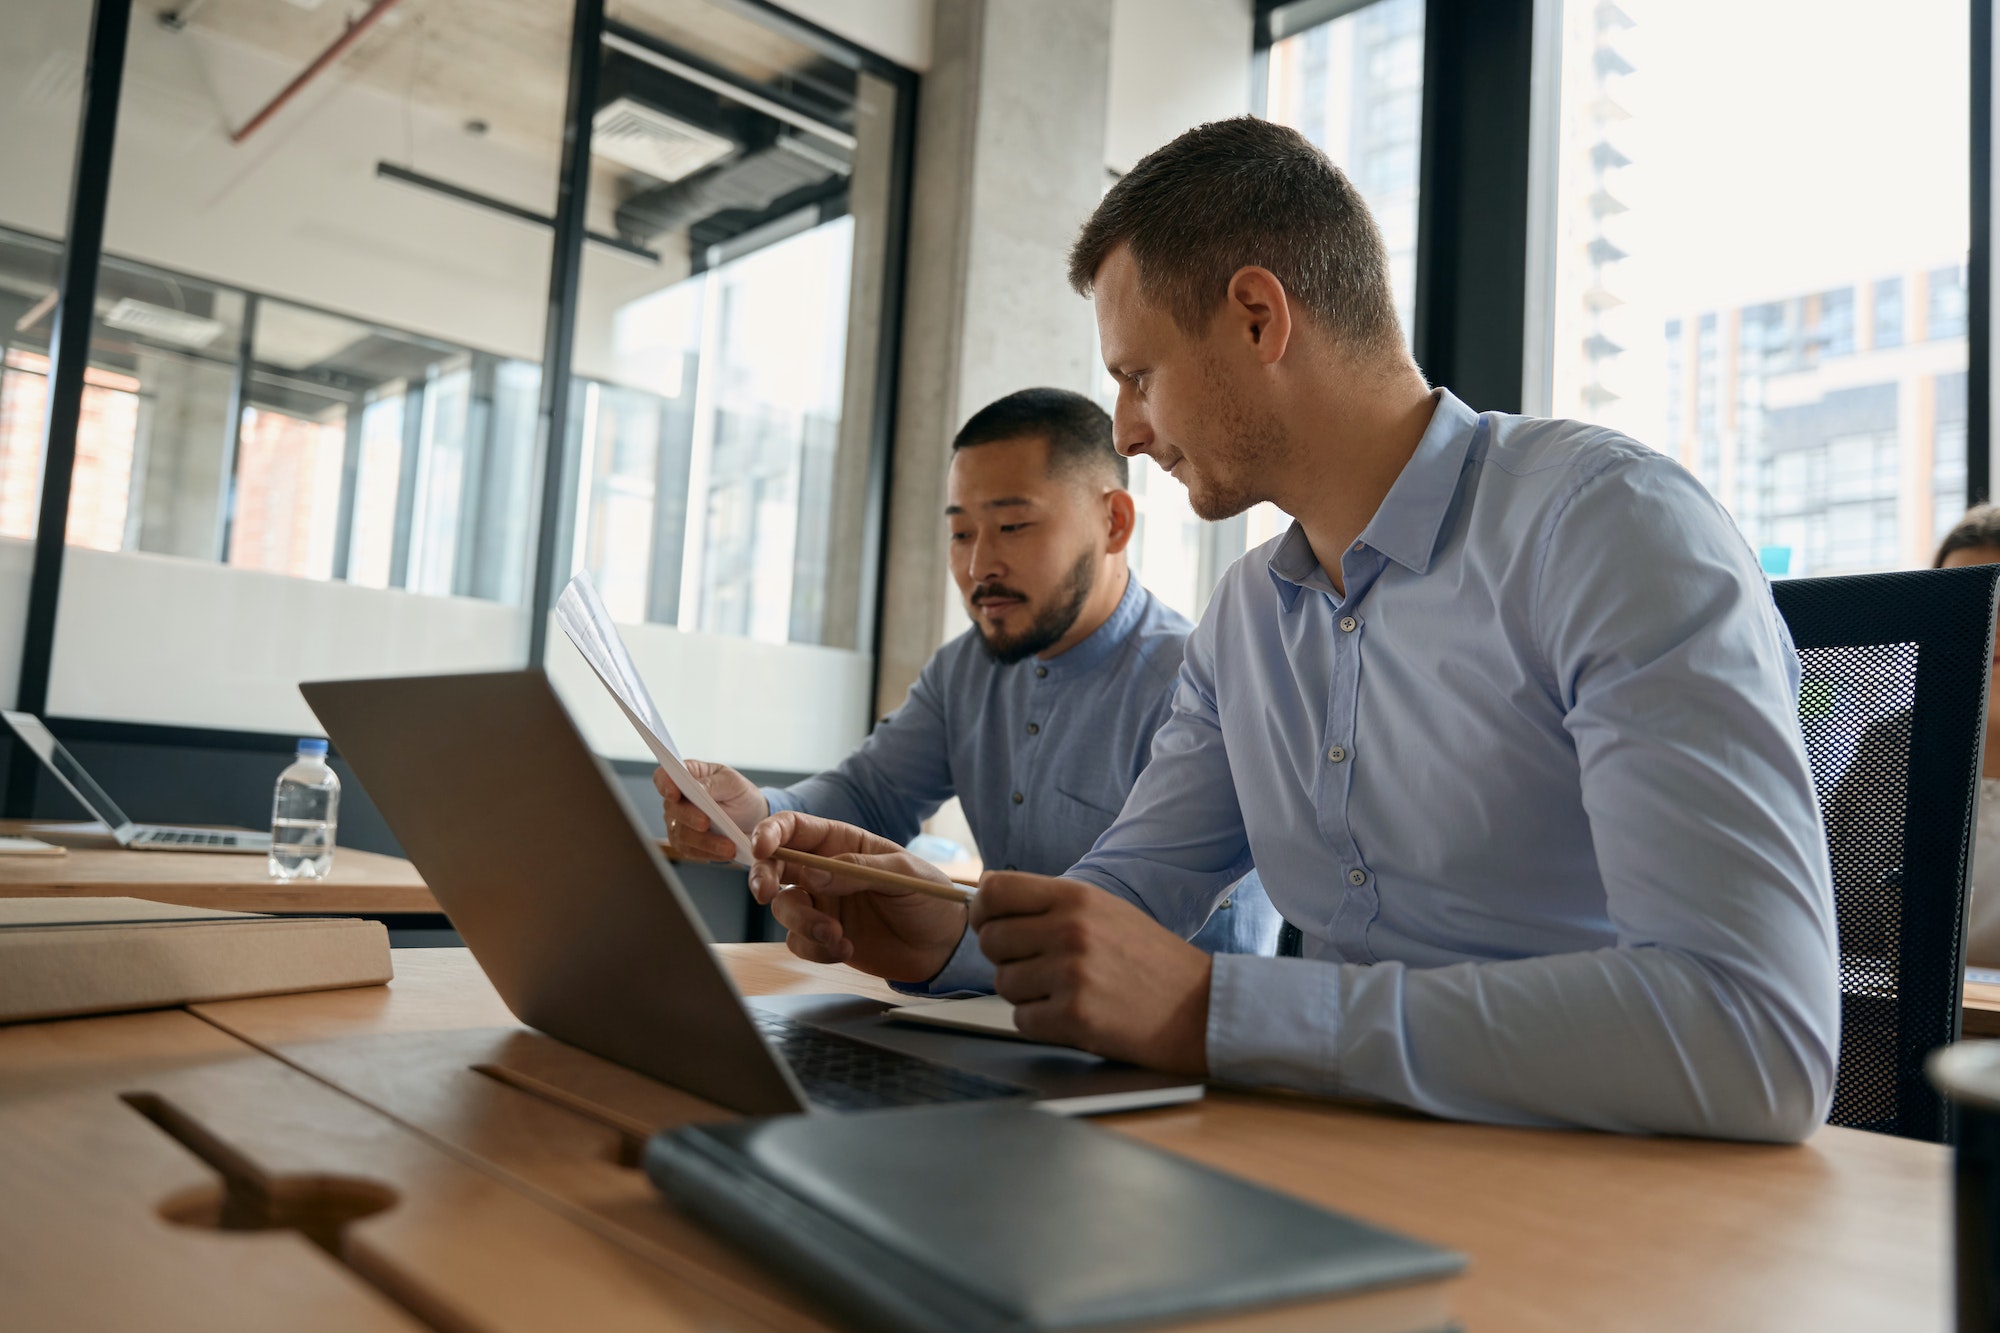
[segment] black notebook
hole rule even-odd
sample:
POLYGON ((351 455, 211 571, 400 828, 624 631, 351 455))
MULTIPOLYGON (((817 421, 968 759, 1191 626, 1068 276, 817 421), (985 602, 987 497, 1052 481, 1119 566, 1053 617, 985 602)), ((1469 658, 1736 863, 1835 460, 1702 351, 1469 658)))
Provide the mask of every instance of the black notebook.
POLYGON ((859 1328, 905 1331, 1087 1330, 1199 1323, 1228 1316, 1233 1327, 1411 1333, 1451 1326, 1443 1279, 1464 1267, 1461 1256, 1377 1228, 1087 1125, 1015 1104, 980 1104, 827 1116, 790 1116, 684 1128, 651 1139, 645 1169, 668 1198, 748 1250, 773 1275, 815 1295, 859 1328))

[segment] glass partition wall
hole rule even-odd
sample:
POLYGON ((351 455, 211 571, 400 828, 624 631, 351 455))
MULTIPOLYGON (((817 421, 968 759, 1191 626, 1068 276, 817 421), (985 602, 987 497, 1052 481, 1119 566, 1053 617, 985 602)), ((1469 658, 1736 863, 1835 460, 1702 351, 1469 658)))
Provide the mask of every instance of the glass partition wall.
MULTIPOLYGON (((786 34, 761 28, 735 8, 676 0, 615 0, 608 7, 589 186, 589 226, 622 242, 585 250, 573 352, 573 503, 567 507, 569 568, 589 571, 650 677, 691 698, 744 697, 744 709, 693 709, 678 740, 694 754, 731 754, 752 765, 803 770, 834 761, 866 732, 872 677, 874 519, 870 491, 885 428, 876 386, 885 368, 883 333, 900 97, 895 81, 786 34), (758 706, 764 695, 793 701, 780 715, 758 706)), ((555 643, 550 666, 600 746, 636 758, 643 752, 562 643, 555 643)))
MULTIPOLYGON (((914 75, 729 0, 613 3, 602 24, 581 280, 552 294, 550 278, 568 86, 570 7, 517 5, 411 0, 385 7, 320 75, 289 85, 347 29, 344 9, 211 0, 170 17, 133 10, 54 640, 48 712, 67 718, 302 735, 316 730, 295 683, 317 677, 527 665, 537 550, 555 547, 557 580, 587 568, 665 692, 719 692, 802 690, 761 734, 692 730, 687 747, 752 767, 817 767, 865 732, 893 329, 883 313, 900 243, 914 75), (541 361, 552 329, 569 336, 570 390, 554 529, 545 532, 541 361)), ((0 206, 0 543, 34 538, 60 209, 0 206)), ((606 753, 640 755, 621 723, 610 725, 557 633, 548 664, 606 753)), ((45 179, 57 206, 67 189, 68 153, 6 143, 12 183, 45 179)), ((49 4, 48 67, 81 63, 89 12, 49 4)), ((26 106, 36 74, 9 82, 26 106)))
MULTIPOLYGON (((519 392, 539 361, 550 264, 550 230, 409 181, 438 180, 533 216, 551 211, 563 122, 569 18, 562 6, 524 9, 513 23, 465 23, 416 0, 388 9, 315 78, 292 82, 348 28, 345 10, 210 0, 169 25, 140 5, 131 23, 104 235, 91 363, 107 403, 129 401, 132 411, 90 415, 81 429, 47 706, 58 717, 308 735, 317 725, 295 689, 302 678, 523 666, 529 637, 524 574, 533 553, 534 395, 519 392)), ((17 236, 0 254, 33 248, 17 236)))
MULTIPOLYGON (((38 515, 48 401, 49 319, 54 310, 69 206, 70 172, 78 142, 81 88, 90 31, 90 8, 66 0, 13 0, 8 9, 5 40, 0 42, 0 126, 0 224, 29 230, 45 240, 33 253, 0 265, 0 627, 0 696, 12 701, 17 695, 38 515)), ((85 415, 132 410, 121 382, 95 372, 86 377, 81 408, 85 415)))
MULTIPOLYGON (((69 544, 91 550, 176 556, 302 578, 519 602, 534 445, 535 366, 108 256, 100 272, 99 321, 85 393, 67 535, 69 544)), ((0 536, 32 538, 46 391, 47 335, 46 318, 16 321, 0 378, 0 536)), ((0 226, 0 283, 32 285, 55 265, 60 247, 40 237, 0 226)))

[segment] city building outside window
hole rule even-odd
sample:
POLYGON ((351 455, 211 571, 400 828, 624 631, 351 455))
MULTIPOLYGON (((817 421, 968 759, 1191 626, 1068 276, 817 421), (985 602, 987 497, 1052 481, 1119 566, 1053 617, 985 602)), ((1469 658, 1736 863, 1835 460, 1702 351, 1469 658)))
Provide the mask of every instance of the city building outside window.
POLYGON ((1893 22, 1876 6, 1834 7, 1798 0, 1607 0, 1564 7, 1556 168, 1551 404, 1554 414, 1606 423, 1682 461, 1733 515, 1771 575, 1820 575, 1922 565, 1965 503, 1967 13, 1961 4, 1919 0, 1897 7, 1893 22))

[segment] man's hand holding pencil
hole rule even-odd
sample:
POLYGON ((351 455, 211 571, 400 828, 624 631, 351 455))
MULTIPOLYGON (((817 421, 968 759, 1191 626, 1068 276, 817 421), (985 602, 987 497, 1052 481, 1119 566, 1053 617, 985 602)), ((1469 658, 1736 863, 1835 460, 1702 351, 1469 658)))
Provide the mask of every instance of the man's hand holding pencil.
POLYGON ((851 826, 798 812, 785 811, 759 822, 751 837, 756 860, 748 877, 752 894, 787 929, 787 944, 797 956, 822 963, 847 963, 892 981, 923 982, 936 975, 955 952, 966 926, 969 894, 935 867, 881 837, 851 826))
POLYGON ((972 896, 934 867, 884 839, 854 827, 792 811, 762 820, 752 835, 751 891, 787 929, 791 951, 813 962, 842 963, 894 981, 927 982, 950 961, 968 925, 977 931, 980 949, 996 967, 996 991, 1014 1003, 1016 1024, 1024 1035, 1174 1072, 1204 1074, 1211 958, 1126 901, 1082 881, 1014 872, 987 872, 972 896))

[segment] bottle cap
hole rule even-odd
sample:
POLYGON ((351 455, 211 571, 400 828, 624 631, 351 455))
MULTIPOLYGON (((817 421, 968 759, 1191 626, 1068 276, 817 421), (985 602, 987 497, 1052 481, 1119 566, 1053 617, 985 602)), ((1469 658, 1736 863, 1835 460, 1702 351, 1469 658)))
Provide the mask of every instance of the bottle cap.
POLYGON ((301 738, 297 743, 297 752, 301 754, 308 754, 323 756, 327 753, 328 743, 325 739, 313 738, 301 738))

